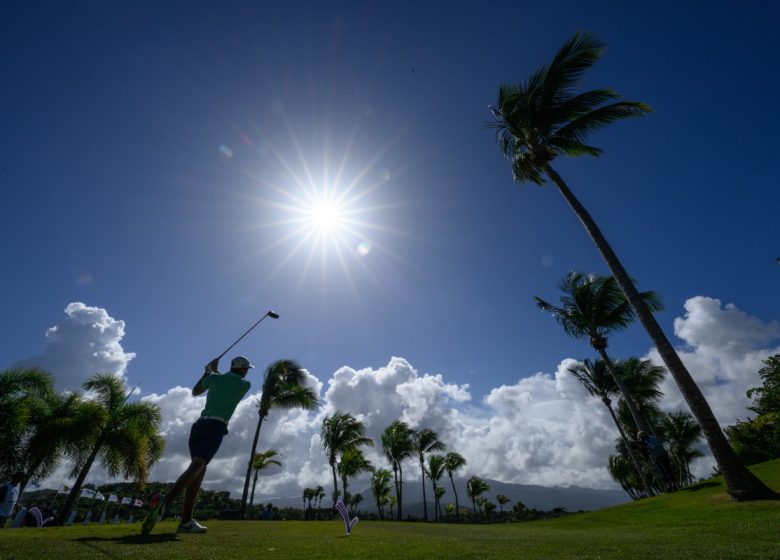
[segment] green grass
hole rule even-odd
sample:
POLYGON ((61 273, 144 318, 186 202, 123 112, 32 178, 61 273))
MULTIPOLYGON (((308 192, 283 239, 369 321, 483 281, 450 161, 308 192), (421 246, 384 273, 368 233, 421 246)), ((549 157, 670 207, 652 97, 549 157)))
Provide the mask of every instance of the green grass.
MULTIPOLYGON (((176 535, 174 522, 161 522, 149 538, 139 537, 140 525, 55 527, 41 529, 3 530, 0 534, 0 560, 42 559, 61 560, 70 558, 99 559, 264 559, 333 559, 388 560, 414 558, 437 559, 640 559, 644 560, 733 559, 780 559, 780 502, 733 503, 726 495, 722 484, 717 479, 672 494, 590 513, 555 520, 516 524, 466 525, 378 522, 361 522, 354 529, 352 537, 344 537, 342 522, 208 522, 209 532, 204 535, 176 535)), ((780 490, 780 460, 756 466, 753 470, 774 489, 780 490)))

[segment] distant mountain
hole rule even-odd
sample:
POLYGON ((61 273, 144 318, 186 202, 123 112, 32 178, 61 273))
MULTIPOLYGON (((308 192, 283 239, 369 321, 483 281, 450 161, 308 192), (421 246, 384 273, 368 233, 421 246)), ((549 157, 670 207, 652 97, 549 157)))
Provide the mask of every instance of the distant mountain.
MULTIPOLYGON (((563 508, 570 512, 574 512, 582 510, 591 511, 631 501, 625 492, 618 490, 604 490, 585 488, 575 486, 565 487, 549 487, 506 483, 493 480, 485 479, 491 489, 483 495, 494 503, 496 494, 503 494, 511 500, 505 507, 511 509, 519 500, 528 508, 547 511, 557 508, 563 508)), ((421 484, 418 480, 404 483, 403 494, 403 516, 422 517, 423 512, 421 484)), ((278 507, 300 507, 301 496, 283 497, 268 495, 255 497, 255 503, 266 503, 271 502, 278 507)), ((471 502, 466 493, 466 478, 455 480, 460 507, 471 509, 471 502)), ((359 491, 364 498, 358 509, 373 511, 376 510, 370 488, 366 487, 359 491)), ((448 479, 442 479, 443 486, 447 491, 442 500, 442 506, 455 502, 451 484, 448 479)), ((431 488, 428 483, 426 490, 429 516, 432 516, 433 501, 431 497, 431 488)), ((325 506, 330 505, 330 490, 326 488, 326 499, 322 501, 325 506)))

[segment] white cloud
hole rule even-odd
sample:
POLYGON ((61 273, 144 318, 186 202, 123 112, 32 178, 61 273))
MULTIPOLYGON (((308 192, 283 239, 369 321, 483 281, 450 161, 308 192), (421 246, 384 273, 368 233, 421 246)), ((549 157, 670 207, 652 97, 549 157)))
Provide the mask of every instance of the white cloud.
MULTIPOLYGON (((389 466, 381 454, 380 434, 393 420, 402 419, 415 428, 426 427, 436 430, 449 449, 461 453, 469 463, 462 475, 474 474, 507 482, 547 485, 616 488, 605 469, 618 434, 602 402, 590 396, 566 370, 575 360, 563 359, 553 373, 539 372, 529 376, 517 365, 517 382, 496 387, 481 399, 473 399, 468 385, 449 384, 442 374, 419 373, 406 359, 394 356, 384 367, 356 369, 345 365, 324 381, 309 374, 309 383, 321 396, 321 406, 317 411, 273 410, 263 424, 258 449, 275 448, 281 455, 282 469, 271 470, 260 477, 257 490, 264 500, 274 496, 299 497, 302 487, 322 484, 330 494, 331 476, 318 436, 322 419, 337 410, 348 411, 366 423, 368 435, 378 444, 366 454, 377 466, 389 466)), ((675 332, 686 344, 680 353, 723 425, 747 416, 745 389, 761 384, 757 374, 763 359, 780 349, 772 346, 780 334, 777 322, 765 323, 730 305, 724 306, 717 300, 697 296, 685 302, 685 315, 675 321, 675 332)), ((161 428, 167 440, 165 458, 150 472, 153 480, 173 481, 189 462, 187 439, 192 422, 198 417, 205 401, 202 397, 193 397, 189 388, 175 387, 166 392, 142 397, 161 406, 163 420, 161 428)), ((205 487, 227 489, 240 496, 251 443, 257 423, 255 399, 260 397, 259 378, 253 379, 253 392, 240 403, 230 423, 230 432, 206 474, 205 487)), ((120 343, 125 324, 110 318, 105 310, 74 304, 68 307, 68 319, 47 334, 47 348, 60 348, 62 336, 72 344, 112 350, 97 355, 113 358, 122 371, 133 354, 123 353, 120 343)), ((664 409, 686 409, 683 400, 670 378, 665 383, 664 409)), ((77 347, 44 354, 64 359, 75 355, 77 364, 88 351, 77 347)), ((419 467, 411 460, 404 470, 405 481, 419 480, 419 467)), ((713 461, 708 457, 697 464, 697 475, 708 474, 713 461)), ((89 480, 99 483, 106 477, 97 468, 89 480)), ((365 479, 354 482, 358 488, 365 485, 365 479)), ((65 478, 64 467, 55 478, 65 478)), ((67 372, 76 366, 61 364, 67 372)), ((647 356, 659 360, 653 350, 647 356)))
POLYGON ((125 352, 121 344, 125 331, 125 321, 113 319, 104 308, 92 307, 80 302, 72 302, 65 309, 66 319, 47 330, 41 355, 23 360, 14 367, 35 366, 53 373, 58 389, 80 390, 83 382, 97 373, 111 373, 124 375, 129 362, 135 357, 135 353, 125 352))

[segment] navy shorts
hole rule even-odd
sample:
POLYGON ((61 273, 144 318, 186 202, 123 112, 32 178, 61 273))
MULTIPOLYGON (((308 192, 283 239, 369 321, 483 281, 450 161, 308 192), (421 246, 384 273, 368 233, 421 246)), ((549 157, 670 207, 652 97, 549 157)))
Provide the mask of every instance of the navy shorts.
POLYGON ((207 465, 217 452, 221 444, 222 439, 228 432, 227 426, 224 422, 214 419, 203 419, 201 418, 194 423, 192 427, 188 442, 190 454, 193 459, 197 457, 204 459, 207 465))

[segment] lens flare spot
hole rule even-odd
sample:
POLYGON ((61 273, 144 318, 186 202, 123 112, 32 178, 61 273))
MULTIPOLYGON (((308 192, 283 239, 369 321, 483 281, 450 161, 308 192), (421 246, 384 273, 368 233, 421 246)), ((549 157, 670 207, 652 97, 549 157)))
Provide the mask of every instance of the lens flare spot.
POLYGON ((232 159, 234 154, 232 149, 228 146, 223 144, 218 147, 219 151, 222 156, 228 159, 232 159))
POLYGON ((358 245, 356 250, 359 256, 364 257, 368 255, 370 253, 371 249, 371 244, 365 241, 363 241, 358 245))

